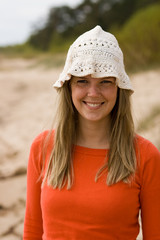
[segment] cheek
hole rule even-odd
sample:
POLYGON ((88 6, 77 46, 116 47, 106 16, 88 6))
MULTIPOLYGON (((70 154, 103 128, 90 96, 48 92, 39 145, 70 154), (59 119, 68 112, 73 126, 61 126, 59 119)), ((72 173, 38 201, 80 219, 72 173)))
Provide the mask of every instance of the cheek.
POLYGON ((71 97, 72 95, 72 101, 75 106, 76 98, 77 100, 77 95, 76 91, 72 90, 71 97))
POLYGON ((71 95, 72 97, 72 101, 74 105, 83 98, 85 94, 84 91, 81 90, 73 87, 71 90, 72 91, 71 95))
POLYGON ((104 95, 107 100, 108 98, 108 101, 112 101, 113 103, 116 102, 117 96, 117 91, 118 91, 117 87, 112 89, 107 89, 109 90, 105 92, 104 95))
POLYGON ((113 95, 113 101, 115 101, 116 103, 117 97, 117 88, 115 92, 114 90, 112 97, 113 95))

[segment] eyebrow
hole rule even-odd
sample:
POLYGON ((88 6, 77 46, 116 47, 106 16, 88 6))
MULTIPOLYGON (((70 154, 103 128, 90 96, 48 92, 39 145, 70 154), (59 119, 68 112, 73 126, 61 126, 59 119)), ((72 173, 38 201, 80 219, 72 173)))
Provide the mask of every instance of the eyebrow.
MULTIPOLYGON (((108 77, 99 78, 102 80, 108 79, 111 78, 116 78, 112 76, 108 76, 108 77)), ((80 79, 88 80, 88 78, 84 76, 85 77, 78 77, 76 78, 80 79)), ((98 77, 97 79, 99 79, 98 77)))
POLYGON ((116 79, 114 78, 116 77, 111 76, 100 78, 102 79, 105 80, 103 79, 108 79, 112 78, 116 79))

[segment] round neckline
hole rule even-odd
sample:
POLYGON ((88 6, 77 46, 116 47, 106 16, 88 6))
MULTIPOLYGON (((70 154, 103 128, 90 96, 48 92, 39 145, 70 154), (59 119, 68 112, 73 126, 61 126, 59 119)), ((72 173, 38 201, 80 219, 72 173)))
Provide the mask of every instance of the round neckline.
POLYGON ((108 153, 109 149, 105 148, 107 149, 99 149, 86 147, 78 145, 73 145, 73 147, 74 151, 82 154, 92 155, 96 156, 94 155, 104 156, 108 153))

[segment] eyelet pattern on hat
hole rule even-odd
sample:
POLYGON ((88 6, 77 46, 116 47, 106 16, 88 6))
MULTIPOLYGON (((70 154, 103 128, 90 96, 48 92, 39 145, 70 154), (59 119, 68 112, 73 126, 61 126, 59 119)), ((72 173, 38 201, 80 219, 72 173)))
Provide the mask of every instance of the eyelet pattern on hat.
POLYGON ((119 88, 127 89, 133 91, 130 80, 128 76, 125 71, 123 60, 123 54, 121 50, 115 37, 110 33, 103 31, 100 26, 96 26, 95 28, 83 34, 79 37, 74 42, 69 49, 66 60, 64 68, 58 79, 53 86, 56 88, 59 88, 63 86, 64 82, 71 79, 71 76, 78 76, 80 77, 90 75, 95 78, 110 77, 108 76, 116 77, 116 83, 119 88))

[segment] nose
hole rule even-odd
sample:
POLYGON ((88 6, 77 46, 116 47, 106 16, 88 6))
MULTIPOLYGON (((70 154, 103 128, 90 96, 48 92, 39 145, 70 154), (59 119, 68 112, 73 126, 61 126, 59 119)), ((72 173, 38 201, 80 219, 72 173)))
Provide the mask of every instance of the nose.
POLYGON ((98 86, 93 84, 94 85, 90 85, 88 89, 88 94, 86 94, 90 97, 96 97, 100 96, 100 90, 98 86))

